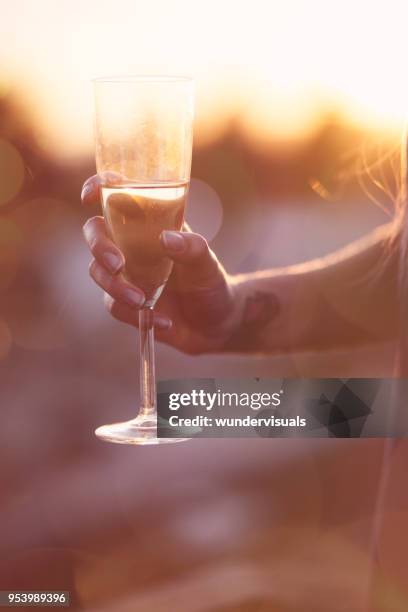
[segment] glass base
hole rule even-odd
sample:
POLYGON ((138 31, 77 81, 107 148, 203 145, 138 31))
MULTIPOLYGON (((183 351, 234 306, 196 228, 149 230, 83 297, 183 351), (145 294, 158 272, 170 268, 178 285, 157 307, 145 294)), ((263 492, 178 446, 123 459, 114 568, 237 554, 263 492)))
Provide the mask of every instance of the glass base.
POLYGON ((114 443, 136 445, 153 445, 183 442, 191 438, 157 438, 157 421, 153 418, 139 416, 130 421, 106 425, 99 427, 95 430, 95 435, 100 439, 114 443))

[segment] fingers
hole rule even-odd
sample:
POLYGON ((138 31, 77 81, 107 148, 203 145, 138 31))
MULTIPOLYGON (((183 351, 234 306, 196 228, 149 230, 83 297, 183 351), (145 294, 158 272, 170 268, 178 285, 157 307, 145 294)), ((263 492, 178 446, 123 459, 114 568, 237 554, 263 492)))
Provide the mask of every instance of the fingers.
POLYGON ((198 284, 211 285, 215 282, 219 282, 220 277, 224 278, 224 272, 216 257, 209 247, 205 238, 198 234, 187 232, 163 231, 160 238, 167 255, 177 263, 183 265, 184 269, 183 272, 185 280, 198 284))
MULTIPOLYGON (((104 302, 107 309, 114 318, 120 321, 133 325, 137 327, 139 322, 139 316, 138 311, 119 300, 114 299, 111 295, 105 293, 104 302)), ((154 327, 158 330, 165 332, 170 330, 172 326, 172 322, 170 318, 163 314, 154 312, 154 327)))
POLYGON ((90 249, 96 261, 112 274, 117 274, 123 268, 125 261, 121 252, 107 235, 105 223, 103 217, 93 217, 86 222, 83 228, 84 235, 90 249))
POLYGON ((143 292, 129 283, 120 275, 112 275, 102 266, 95 260, 93 260, 90 265, 89 270, 90 275, 95 282, 106 292, 112 296, 115 300, 123 302, 131 309, 138 309, 145 303, 145 297, 143 292))
POLYGON ((81 200, 84 205, 92 205, 100 203, 100 198, 101 194, 100 190, 101 184, 101 180, 98 175, 94 175, 86 180, 82 188, 81 195, 81 200))
POLYGON ((100 203, 101 199, 101 188, 102 184, 105 186, 115 185, 123 181, 124 177, 115 172, 104 172, 99 175, 94 175, 87 179, 82 187, 81 196, 81 200, 84 205, 94 205, 100 203))

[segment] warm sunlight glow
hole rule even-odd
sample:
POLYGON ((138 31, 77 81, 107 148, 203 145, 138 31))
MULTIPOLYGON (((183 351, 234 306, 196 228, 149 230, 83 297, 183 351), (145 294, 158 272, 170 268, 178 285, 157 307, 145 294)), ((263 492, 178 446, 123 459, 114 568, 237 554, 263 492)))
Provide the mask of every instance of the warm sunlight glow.
MULTIPOLYGON (((156 72, 193 74, 197 83, 197 141, 205 142, 216 136, 230 118, 238 119, 252 138, 261 139, 297 137, 311 129, 326 111, 334 110, 365 126, 383 129, 399 129, 408 105, 407 79, 405 75, 407 4, 399 0, 375 3, 370 0, 348 0, 329 2, 322 0, 255 0, 250 3, 209 1, 174 0, 100 2, 93 0, 83 3, 21 0, 10 4, 0 23, 2 46, 0 65, 6 68, 10 79, 26 92, 26 105, 41 121, 41 144, 61 156, 90 151, 92 136, 92 93, 89 79, 96 75, 156 72), (23 9, 26 18, 19 21, 18 43, 12 25, 23 9)), ((0 93, 8 88, 4 77, 0 93)))

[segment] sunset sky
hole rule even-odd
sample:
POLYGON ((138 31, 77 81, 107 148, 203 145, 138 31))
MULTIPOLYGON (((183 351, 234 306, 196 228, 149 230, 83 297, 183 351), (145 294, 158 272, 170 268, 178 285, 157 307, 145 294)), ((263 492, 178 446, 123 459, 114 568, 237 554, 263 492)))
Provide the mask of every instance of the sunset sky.
POLYGON ((91 151, 92 137, 92 92, 90 80, 93 76, 133 73, 185 73, 194 75, 197 85, 197 140, 212 139, 230 116, 238 117, 250 138, 263 139, 299 136, 311 129, 327 109, 339 110, 353 120, 376 128, 399 129, 408 108, 408 80, 405 69, 408 44, 406 30, 408 4, 400 1, 255 0, 248 2, 221 0, 86 0, 0 0, 2 18, 0 22, 0 93, 16 87, 22 92, 25 106, 37 121, 42 146, 63 157, 91 151))

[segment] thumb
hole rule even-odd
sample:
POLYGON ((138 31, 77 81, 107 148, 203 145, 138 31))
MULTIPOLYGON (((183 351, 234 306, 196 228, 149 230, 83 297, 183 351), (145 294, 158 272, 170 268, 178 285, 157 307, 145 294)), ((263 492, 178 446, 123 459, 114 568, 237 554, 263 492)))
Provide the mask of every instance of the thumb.
POLYGON ((177 264, 182 267, 182 273, 181 277, 182 283, 184 289, 212 289, 219 285, 224 281, 225 283, 226 274, 213 251, 209 248, 208 244, 204 237, 197 233, 170 231, 167 230, 162 232, 160 237, 162 245, 167 255, 177 264))

